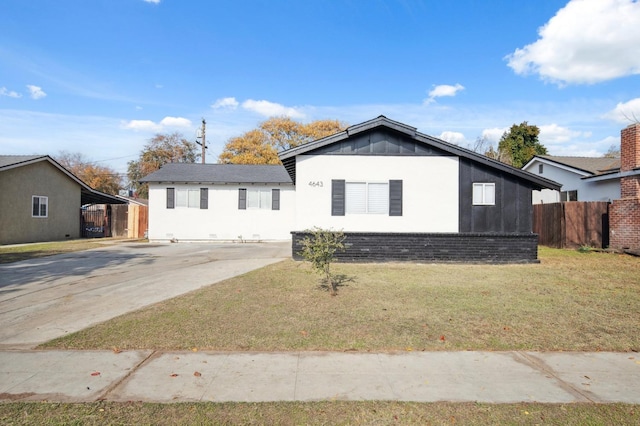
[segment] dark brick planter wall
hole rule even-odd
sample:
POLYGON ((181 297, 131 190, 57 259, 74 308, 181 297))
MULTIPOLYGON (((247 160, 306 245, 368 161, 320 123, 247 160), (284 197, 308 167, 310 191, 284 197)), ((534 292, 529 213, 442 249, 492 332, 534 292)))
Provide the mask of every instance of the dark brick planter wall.
MULTIPOLYGON (((488 234, 466 233, 346 233, 345 250, 336 254, 336 259, 341 262, 382 262, 395 261, 449 263, 538 263, 537 250, 538 238, 537 234, 488 234)), ((292 252, 294 260, 303 260, 299 254, 301 248, 300 241, 309 234, 302 232, 292 232, 292 252)))

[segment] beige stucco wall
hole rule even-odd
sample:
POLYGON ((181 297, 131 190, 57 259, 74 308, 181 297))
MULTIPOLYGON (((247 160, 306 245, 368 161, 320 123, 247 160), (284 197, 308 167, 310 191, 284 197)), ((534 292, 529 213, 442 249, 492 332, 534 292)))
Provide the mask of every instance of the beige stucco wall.
POLYGON ((0 244, 10 244, 32 242, 53 241, 80 237, 81 186, 47 161, 36 163, 0 172, 0 244), (48 196, 48 218, 32 217, 32 198, 34 196, 48 196))

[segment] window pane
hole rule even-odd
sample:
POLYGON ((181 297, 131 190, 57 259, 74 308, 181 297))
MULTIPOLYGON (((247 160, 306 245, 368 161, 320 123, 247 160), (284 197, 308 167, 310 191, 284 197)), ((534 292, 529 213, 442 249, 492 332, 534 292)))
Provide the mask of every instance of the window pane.
POLYGON ((32 197, 33 204, 32 209, 32 215, 35 216, 39 216, 39 197, 32 197))
POLYGON ((368 202, 367 209, 368 213, 377 214, 387 214, 389 210, 389 196, 388 183, 368 183, 368 202))
POLYGON ((258 191, 254 190, 248 190, 247 193, 247 207, 250 208, 259 208, 260 206, 260 194, 258 191))
POLYGON ((483 185, 478 183, 474 183, 473 186, 473 204, 482 204, 483 198, 483 185))
POLYGON ((176 207, 187 207, 187 190, 183 189, 177 189, 176 192, 176 207))
POLYGON ((40 216, 45 217, 47 216, 47 206, 46 202, 40 204, 40 216))
POLYGON ((495 184, 491 183, 489 183, 484 185, 484 204, 494 205, 495 203, 495 184))
POLYGON ((271 209, 271 191, 263 190, 259 192, 260 194, 260 208, 263 209, 271 209))
POLYGON ((188 207, 191 208, 199 208, 200 200, 200 191, 199 190, 191 189, 188 191, 188 207))
POLYGON ((366 213, 366 183, 346 183, 345 187, 346 199, 346 213, 357 214, 366 213))

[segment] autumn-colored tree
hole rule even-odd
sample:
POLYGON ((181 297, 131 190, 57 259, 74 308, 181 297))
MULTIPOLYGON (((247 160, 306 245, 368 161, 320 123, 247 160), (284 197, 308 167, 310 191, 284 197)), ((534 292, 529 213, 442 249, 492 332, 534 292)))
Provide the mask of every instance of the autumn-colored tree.
POLYGON ((70 153, 62 150, 55 158, 56 161, 90 187, 96 190, 113 195, 117 195, 122 187, 122 180, 120 175, 114 170, 106 166, 100 166, 95 164, 89 160, 81 153, 70 153))
POLYGON ((134 191, 138 197, 144 198, 148 198, 148 185, 139 183, 140 179, 157 170, 163 165, 169 163, 195 163, 200 157, 197 147, 195 142, 189 142, 181 133, 175 132, 170 134, 157 134, 146 144, 141 152, 138 160, 129 162, 127 176, 129 181, 129 185, 134 191))
POLYGON ((348 125, 337 120, 319 120, 305 124, 296 121, 288 117, 273 117, 259 124, 258 128, 249 131, 240 136, 229 139, 218 159, 219 163, 234 164, 279 164, 278 151, 289 149, 311 141, 343 131, 348 125))
POLYGON ((540 131, 538 127, 534 125, 530 125, 525 121, 518 125, 512 125, 509 131, 504 133, 499 142, 498 147, 498 152, 502 151, 508 155, 511 161, 511 165, 515 167, 520 168, 535 155, 547 155, 547 149, 539 142, 538 137, 540 131))

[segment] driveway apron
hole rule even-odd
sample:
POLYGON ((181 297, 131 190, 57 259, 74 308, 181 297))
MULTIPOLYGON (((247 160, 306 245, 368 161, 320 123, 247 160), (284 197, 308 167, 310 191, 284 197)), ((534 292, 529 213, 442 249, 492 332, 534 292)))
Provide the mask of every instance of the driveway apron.
POLYGON ((279 242, 235 244, 195 243, 159 244, 128 242, 96 249, 0 265, 0 349, 28 349, 47 341, 141 308, 248 272, 290 257, 290 242, 279 242))

